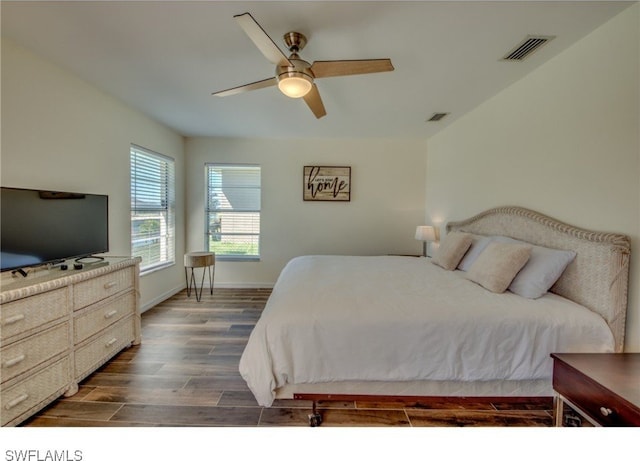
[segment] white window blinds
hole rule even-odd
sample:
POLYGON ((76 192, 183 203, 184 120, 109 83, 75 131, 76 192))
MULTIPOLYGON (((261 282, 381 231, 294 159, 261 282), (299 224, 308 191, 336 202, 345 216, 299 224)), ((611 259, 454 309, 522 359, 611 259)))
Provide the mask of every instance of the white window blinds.
POLYGON ((165 156, 132 144, 130 155, 131 185, 131 255, 142 257, 141 272, 148 271, 175 262, 174 242, 175 230, 175 191, 174 160, 165 156))
POLYGON ((207 189, 205 217, 206 232, 206 248, 224 259, 259 259, 260 253, 260 219, 261 197, 261 166, 250 165, 206 164, 207 189))

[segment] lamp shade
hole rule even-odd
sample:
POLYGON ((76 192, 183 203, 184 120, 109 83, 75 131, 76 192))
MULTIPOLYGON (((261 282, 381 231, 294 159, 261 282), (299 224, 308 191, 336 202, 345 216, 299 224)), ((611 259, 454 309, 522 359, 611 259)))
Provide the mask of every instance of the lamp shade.
POLYGON ((291 71, 286 73, 279 75, 278 82, 278 86, 281 92, 287 96, 293 98, 299 98, 304 96, 311 90, 313 83, 311 77, 301 72, 291 71))
POLYGON ((415 234, 415 239, 417 240, 433 242, 437 240, 435 228, 432 226, 428 226, 417 226, 415 234))

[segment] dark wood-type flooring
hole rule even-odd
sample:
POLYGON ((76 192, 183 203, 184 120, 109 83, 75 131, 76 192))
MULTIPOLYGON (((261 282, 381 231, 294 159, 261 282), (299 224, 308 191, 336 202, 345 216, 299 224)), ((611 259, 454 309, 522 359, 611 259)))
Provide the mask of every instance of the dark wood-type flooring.
MULTIPOLYGON (((142 344, 126 349, 80 384, 79 393, 69 398, 61 398, 23 424, 27 426, 231 426, 307 426, 311 402, 287 400, 278 400, 271 408, 261 408, 256 402, 238 371, 239 358, 270 293, 269 289, 234 289, 216 288, 212 297, 205 291, 199 304, 193 294, 189 299, 184 291, 144 313, 142 317, 142 344)), ((504 404, 479 401, 462 402, 443 399, 428 402, 342 401, 320 402, 324 426, 355 426, 362 427, 387 426, 552 426, 552 399, 524 399, 520 402, 504 404)))

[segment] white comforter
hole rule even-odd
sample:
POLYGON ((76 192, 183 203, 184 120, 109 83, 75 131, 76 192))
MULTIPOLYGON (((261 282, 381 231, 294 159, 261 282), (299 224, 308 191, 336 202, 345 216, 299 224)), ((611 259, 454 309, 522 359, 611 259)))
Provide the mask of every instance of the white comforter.
POLYGON ((240 372, 260 405, 271 406, 275 396, 275 389, 286 384, 360 380, 387 381, 432 380, 460 380, 464 381, 550 379, 552 370, 551 352, 612 352, 614 345, 612 333, 602 318, 584 307, 556 295, 548 294, 537 300, 529 300, 510 293, 494 294, 466 279, 461 271, 446 271, 432 264, 429 259, 408 257, 305 256, 292 259, 282 271, 263 313, 251 335, 240 361, 240 372))

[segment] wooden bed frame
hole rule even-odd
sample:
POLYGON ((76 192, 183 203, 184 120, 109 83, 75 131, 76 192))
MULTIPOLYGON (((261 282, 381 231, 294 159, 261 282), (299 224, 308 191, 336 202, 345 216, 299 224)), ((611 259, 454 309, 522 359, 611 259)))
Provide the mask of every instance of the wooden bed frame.
MULTIPOLYGON (((457 230, 482 235, 502 235, 545 247, 576 251, 576 257, 550 291, 584 306, 603 317, 613 333, 616 352, 623 352, 627 306, 630 248, 630 240, 626 235, 592 231, 575 227, 526 208, 510 206, 490 209, 468 219, 446 224, 447 232, 457 230)), ((311 427, 319 425, 322 419, 316 408, 317 401, 334 400, 377 400, 411 402, 427 402, 443 398, 464 400, 489 398, 493 401, 510 401, 531 398, 551 399, 551 382, 530 382, 524 381, 515 383, 515 389, 501 387, 505 382, 495 383, 487 382, 485 386, 478 388, 478 383, 459 383, 455 395, 447 394, 451 382, 443 383, 442 391, 435 382, 422 382, 426 387, 405 386, 405 391, 387 393, 383 383, 375 383, 375 387, 367 387, 366 383, 333 383, 286 386, 276 391, 276 398, 290 398, 313 401, 313 410, 309 417, 311 427), (423 388, 418 394, 405 392, 423 388)))

